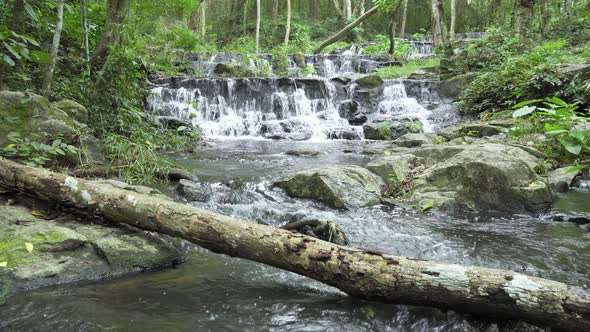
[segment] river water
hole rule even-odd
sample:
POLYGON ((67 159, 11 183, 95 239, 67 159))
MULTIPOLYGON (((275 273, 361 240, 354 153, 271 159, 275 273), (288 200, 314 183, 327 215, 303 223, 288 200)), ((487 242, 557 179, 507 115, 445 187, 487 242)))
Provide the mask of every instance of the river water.
MULTIPOLYGON (((89 283, 38 290, 15 296, 0 308, 0 329, 10 331, 278 331, 536 331, 533 327, 522 327, 519 323, 486 321, 450 311, 384 304, 353 299, 335 289, 310 279, 260 264, 216 254, 187 244, 189 260, 175 268, 95 283, 89 283)), ((513 270, 581 286, 590 285, 590 234, 581 226, 550 221, 543 217, 518 216, 509 218, 474 216, 461 218, 438 214, 424 214, 411 208, 378 206, 350 211, 336 211, 307 200, 293 200, 270 186, 273 180, 296 171, 331 164, 362 165, 379 156, 371 153, 383 148, 383 143, 359 141, 296 142, 249 139, 214 141, 192 154, 177 154, 169 156, 194 171, 201 181, 211 184, 211 194, 208 202, 191 204, 246 220, 280 226, 296 215, 332 220, 341 225, 355 247, 419 258, 513 270), (284 155, 289 149, 316 149, 322 152, 318 157, 297 157, 284 155)), ((562 198, 557 205, 566 210, 590 211, 590 195, 586 192, 575 192, 562 198)), ((171 195, 176 196, 174 187, 170 185, 160 188, 171 195)))

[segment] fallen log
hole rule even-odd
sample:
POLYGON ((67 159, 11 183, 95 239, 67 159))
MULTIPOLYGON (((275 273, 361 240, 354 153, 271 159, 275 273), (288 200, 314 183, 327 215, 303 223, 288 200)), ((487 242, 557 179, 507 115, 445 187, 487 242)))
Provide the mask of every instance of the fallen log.
POLYGON ((590 291, 559 282, 534 277, 510 271, 419 260, 372 252, 341 246, 285 230, 243 221, 158 197, 131 191, 107 181, 84 180, 41 169, 33 168, 0 158, 0 187, 91 210, 114 222, 127 224, 146 230, 180 237, 214 252, 255 261, 306 276, 336 287, 353 297, 392 303, 446 308, 498 319, 520 319, 559 330, 574 331, 590 331, 590 291))

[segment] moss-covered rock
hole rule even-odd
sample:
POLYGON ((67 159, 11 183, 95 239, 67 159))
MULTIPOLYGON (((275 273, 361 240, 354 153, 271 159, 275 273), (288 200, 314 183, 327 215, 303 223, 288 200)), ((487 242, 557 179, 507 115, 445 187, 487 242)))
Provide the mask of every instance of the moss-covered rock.
POLYGON ((381 193, 385 184, 381 178, 364 168, 357 166, 332 166, 298 173, 286 179, 276 182, 275 186, 285 189, 289 196, 297 198, 307 198, 314 199, 334 208, 352 208, 369 206, 379 204, 381 200, 381 193))
POLYGON ((363 87, 369 89, 374 89, 378 87, 383 83, 383 79, 378 75, 370 75, 359 78, 354 82, 361 87, 363 87))
POLYGON ((172 241, 137 230, 114 227, 108 227, 81 223, 74 217, 65 215, 51 221, 41 219, 43 214, 21 206, 8 206, 0 205, 0 263, 6 262, 6 267, 0 267, 0 303, 2 297, 13 293, 52 285, 84 280, 94 280, 110 276, 118 275, 171 265, 181 260, 183 256, 172 241))
POLYGON ((552 201, 552 196, 548 185, 539 175, 543 170, 543 162, 534 155, 519 147, 505 144, 489 143, 485 144, 457 145, 432 145, 411 150, 401 155, 389 156, 372 162, 366 166, 391 184, 392 173, 396 180, 411 183, 411 187, 404 191, 409 193, 409 200, 418 204, 428 201, 439 207, 462 211, 466 210, 479 212, 496 211, 512 213, 532 212, 536 213, 549 207, 552 201))
POLYGON ((50 109, 50 104, 47 99, 35 94, 9 91, 0 91, 0 146, 4 146, 8 143, 7 136, 9 132, 17 132, 24 136, 37 130, 39 122, 47 118, 47 115, 50 109))
POLYGON ((88 123, 88 117, 89 117, 87 109, 83 106, 75 101, 65 99, 54 103, 53 102, 52 106, 64 112, 71 118, 79 122, 84 124, 88 123))

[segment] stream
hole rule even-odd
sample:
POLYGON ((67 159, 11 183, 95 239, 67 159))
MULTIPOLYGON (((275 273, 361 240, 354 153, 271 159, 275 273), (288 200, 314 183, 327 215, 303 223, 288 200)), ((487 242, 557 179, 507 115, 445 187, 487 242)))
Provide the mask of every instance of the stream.
MULTIPOLYGON (((160 78, 152 80, 151 94, 146 103, 146 110, 157 113, 163 119, 177 119, 198 125, 207 140, 192 153, 175 153, 166 155, 194 173, 207 191, 206 202, 190 202, 195 206, 248 221, 283 226, 294 218, 306 217, 337 222, 343 228, 354 247, 410 257, 511 270, 580 286, 590 285, 590 234, 584 226, 552 221, 545 216, 451 216, 440 213, 422 213, 410 207, 377 206, 346 211, 333 210, 310 200, 291 199, 282 191, 271 186, 274 180, 298 171, 329 165, 363 165, 383 154, 384 143, 365 139, 367 125, 377 124, 384 119, 419 121, 424 131, 432 131, 460 121, 450 100, 441 95, 439 82, 412 80, 385 80, 377 89, 362 87, 344 73, 351 71, 364 72, 367 59, 346 54, 305 59, 317 68, 318 78, 160 78), (312 157, 298 157, 285 154, 290 150, 318 150, 320 155, 312 157)), ((535 327, 517 322, 492 322, 449 311, 427 308, 385 304, 354 299, 331 287, 301 276, 253 262, 211 253, 186 243, 189 261, 174 268, 94 283, 84 283, 38 290, 12 297, 0 309, 0 329, 10 331, 321 331, 537 331, 535 327)), ((590 192, 577 191, 562 195, 555 206, 563 211, 590 212, 590 192)), ((194 61, 210 75, 221 56, 194 61)), ((180 201, 174 183, 157 187, 180 201)))
MULTIPOLYGON (((15 331, 55 330, 196 331, 514 331, 517 325, 483 321, 450 311, 367 302, 350 298, 335 289, 304 277, 256 263, 211 253, 189 245, 189 261, 175 268, 102 282, 39 290, 12 297, 0 312, 0 326, 15 331)), ((580 226, 524 216, 509 218, 453 218, 440 214, 424 214, 409 208, 379 206, 351 211, 334 211, 312 201, 290 199, 279 190, 270 188, 271 180, 294 171, 330 164, 364 164, 376 156, 361 153, 380 143, 360 141, 291 142, 249 139, 214 141, 193 154, 172 155, 183 165, 194 170, 200 179, 212 186, 211 198, 205 203, 192 203, 197 206, 244 219, 280 226, 297 214, 336 221, 343 227, 355 247, 420 258, 514 270, 531 275, 558 280, 575 285, 588 285, 590 281, 590 235, 580 226), (296 148, 318 149, 323 153, 316 157, 297 157, 284 155, 285 151, 296 148)), ((561 198, 559 205, 565 210, 590 211, 588 192, 574 192, 561 198)), ((175 196, 174 185, 159 188, 175 196)))

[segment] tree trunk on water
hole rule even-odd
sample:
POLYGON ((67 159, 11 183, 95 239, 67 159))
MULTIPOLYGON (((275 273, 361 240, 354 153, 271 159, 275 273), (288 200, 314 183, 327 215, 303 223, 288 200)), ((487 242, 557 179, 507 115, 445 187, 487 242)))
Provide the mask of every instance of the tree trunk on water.
POLYGON ((348 33, 363 22, 366 19, 377 12, 380 7, 376 6, 368 10, 368 11, 353 22, 337 33, 322 43, 314 52, 316 54, 320 53, 323 49, 332 44, 337 42, 343 38, 348 33))
POLYGON ((0 188, 23 192, 44 199, 71 205, 97 213, 114 222, 182 238, 214 252, 255 261, 306 276, 336 287, 354 297, 391 303, 448 308, 498 319, 521 319, 562 330, 579 331, 590 331, 590 291, 558 282, 524 275, 510 271, 467 266, 412 259, 367 251, 341 246, 277 228, 239 220, 168 200, 138 193, 128 189, 123 183, 119 186, 107 181, 89 181, 22 165, 0 158, 0 188))
POLYGON ((63 18, 64 0, 57 0, 57 16, 55 29, 53 39, 52 45, 50 51, 50 62, 47 68, 43 82, 42 81, 41 93, 44 97, 48 97, 50 92, 52 82, 57 61, 61 35, 62 30, 63 26, 63 18))

